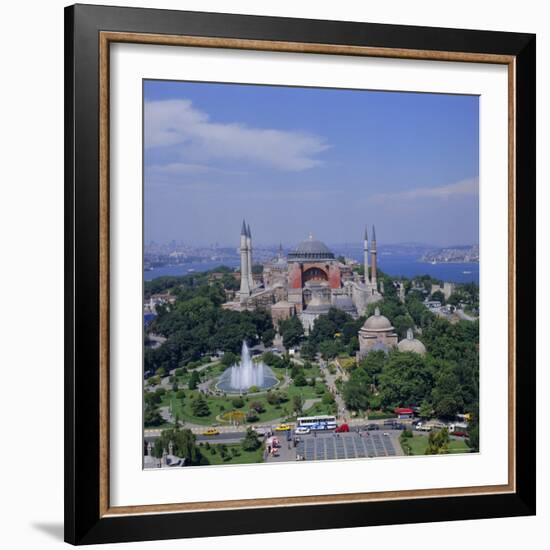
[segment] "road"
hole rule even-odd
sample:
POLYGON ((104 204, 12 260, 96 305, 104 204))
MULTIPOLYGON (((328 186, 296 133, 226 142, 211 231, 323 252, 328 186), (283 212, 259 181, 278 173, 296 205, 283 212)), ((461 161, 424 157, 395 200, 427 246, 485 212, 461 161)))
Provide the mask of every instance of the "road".
POLYGON ((320 360, 319 363, 321 371, 325 374, 326 385, 329 390, 334 396, 335 400, 338 410, 336 417, 346 419, 350 416, 349 412, 346 408, 345 403, 338 390, 335 383, 338 376, 338 372, 332 375, 327 367, 327 363, 323 360, 320 360))

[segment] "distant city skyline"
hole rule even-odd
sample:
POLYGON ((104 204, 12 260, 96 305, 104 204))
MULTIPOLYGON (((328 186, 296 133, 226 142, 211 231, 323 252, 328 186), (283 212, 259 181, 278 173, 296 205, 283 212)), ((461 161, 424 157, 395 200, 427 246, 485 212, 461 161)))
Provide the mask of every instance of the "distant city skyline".
MULTIPOLYGON (((171 239, 167 241, 156 241, 155 239, 143 242, 146 248, 153 244, 160 246, 169 246, 174 242, 178 244, 190 247, 203 248, 213 247, 224 248, 233 248, 237 249, 239 245, 234 243, 235 239, 227 242, 216 241, 197 244, 195 242, 185 241, 178 239, 171 239)), ((395 246, 426 248, 452 248, 478 246, 478 243, 459 242, 442 245, 426 242, 384 242, 377 238, 377 246, 388 247, 397 247, 395 246)), ((283 241, 263 242, 254 242, 255 248, 262 247, 260 248, 272 249, 277 248, 282 245, 283 249, 290 250, 300 242, 307 239, 310 235, 305 235, 296 240, 287 242, 283 241)), ((336 248, 340 247, 357 246, 362 248, 364 239, 360 238, 355 240, 351 240, 344 242, 331 242, 330 240, 322 241, 329 246, 336 248)), ((312 235, 316 240, 317 238, 313 232, 312 235)))
POLYGON ((193 245, 237 246, 243 217, 250 224, 256 245, 296 244, 310 234, 328 244, 360 243, 365 227, 375 225, 379 244, 416 243, 439 247, 479 244, 479 150, 478 97, 451 95, 160 81, 144 81, 144 243, 180 241, 193 245))

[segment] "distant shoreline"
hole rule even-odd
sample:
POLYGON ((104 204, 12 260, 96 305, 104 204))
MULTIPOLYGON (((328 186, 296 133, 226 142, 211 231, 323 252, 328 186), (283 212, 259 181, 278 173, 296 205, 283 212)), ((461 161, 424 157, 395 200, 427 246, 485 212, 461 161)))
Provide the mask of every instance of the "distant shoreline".
MULTIPOLYGON (((404 256, 393 256, 380 256, 379 261, 379 268, 390 276, 397 278, 401 277, 412 278, 424 275, 429 275, 436 279, 448 282, 459 283, 466 283, 473 282, 479 285, 479 262, 473 263, 444 262, 433 264, 429 262, 421 262, 417 258, 404 256)), ((236 258, 234 261, 213 261, 190 263, 159 267, 152 270, 144 271, 144 280, 149 281, 164 276, 181 276, 208 271, 223 266, 235 269, 239 267, 239 262, 236 258)))

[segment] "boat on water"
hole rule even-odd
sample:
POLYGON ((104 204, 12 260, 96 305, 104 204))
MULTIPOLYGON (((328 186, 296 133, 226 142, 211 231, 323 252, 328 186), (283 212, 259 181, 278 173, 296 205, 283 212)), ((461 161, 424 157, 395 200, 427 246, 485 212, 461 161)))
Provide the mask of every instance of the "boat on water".
POLYGON ((466 274, 472 274, 472 271, 464 271, 461 273, 466 274))
POLYGON ((187 272, 191 273, 197 271, 193 268, 189 268, 188 270, 187 268, 187 272))
POLYGON ((434 258, 431 262, 432 265, 436 265, 437 263, 437 262, 434 258))

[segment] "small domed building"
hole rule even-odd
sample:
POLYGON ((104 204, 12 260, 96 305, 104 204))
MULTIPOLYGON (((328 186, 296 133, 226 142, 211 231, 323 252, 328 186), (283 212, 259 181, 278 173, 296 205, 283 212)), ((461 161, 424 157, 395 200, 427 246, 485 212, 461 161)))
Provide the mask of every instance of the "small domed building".
POLYGON ((416 353, 422 356, 426 355, 426 349, 423 343, 419 340, 414 338, 412 329, 409 328, 407 331, 407 337, 399 342, 397 346, 398 350, 402 352, 411 352, 416 353))
POLYGON ((371 351, 381 350, 387 353, 398 345, 398 337, 389 319, 381 314, 379 308, 377 307, 374 314, 367 319, 358 333, 358 336, 360 349, 358 353, 358 360, 363 358, 371 351))

